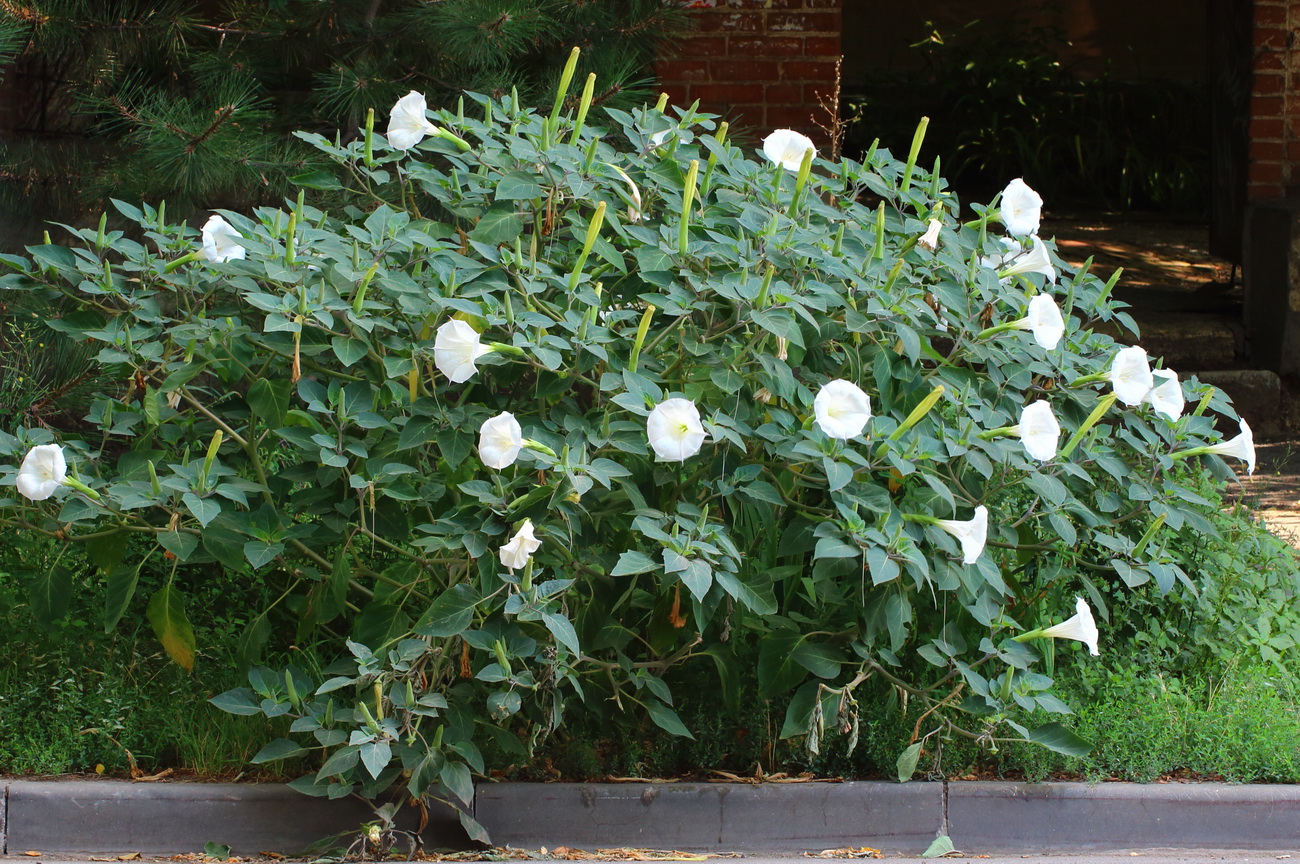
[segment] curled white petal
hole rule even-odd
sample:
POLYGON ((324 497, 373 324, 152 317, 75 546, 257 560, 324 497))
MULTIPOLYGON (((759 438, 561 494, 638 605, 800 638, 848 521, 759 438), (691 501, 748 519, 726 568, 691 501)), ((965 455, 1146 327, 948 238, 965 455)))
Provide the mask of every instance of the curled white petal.
POLYGON ((785 169, 797 172, 800 168, 805 155, 810 150, 815 157, 817 151, 814 144, 810 138, 790 129, 776 129, 764 139, 762 149, 764 154, 770 161, 782 165, 785 169))
POLYGON ((927 231, 917 240, 919 245, 931 251, 937 250, 942 223, 936 219, 932 219, 928 221, 927 231))
POLYGON ((491 347, 482 344, 477 333, 472 326, 460 319, 452 319, 439 326, 435 339, 434 358, 436 367, 454 383, 462 383, 473 377, 477 370, 475 362, 479 357, 491 352, 491 347))
POLYGON ((702 425, 699 412, 693 402, 684 398, 674 397, 658 403, 651 412, 647 422, 648 441, 660 461, 683 461, 699 452, 708 435, 702 425))
POLYGON ((1057 272, 1050 259, 1050 255, 1046 245, 1040 238, 1035 235, 1030 237, 1031 245, 1027 253, 1016 257, 1005 256, 1002 262, 1003 268, 999 273, 1000 277, 1007 278, 1017 275, 1024 275, 1034 273, 1039 273, 1047 277, 1051 282, 1055 283, 1057 278, 1057 272))
POLYGON ((1064 638, 1073 639, 1081 642, 1087 646, 1091 655, 1099 656, 1098 642, 1099 638, 1099 632, 1089 606, 1082 598, 1076 598, 1076 614, 1066 621, 1043 630, 1042 636, 1053 638, 1064 638))
POLYGON ((968 521, 950 520, 938 520, 935 524, 959 540, 963 554, 963 564, 970 565, 977 561, 984 548, 987 538, 988 516, 987 508, 980 504, 975 510, 974 517, 968 521))
POLYGON ((48 499, 63 484, 67 474, 66 461, 61 446, 53 444, 33 446, 27 453, 20 467, 16 480, 18 492, 30 500, 39 501, 48 499))
POLYGON ((484 421, 480 428, 478 448, 480 459, 485 466, 498 470, 502 470, 515 463, 523 447, 522 428, 512 413, 503 412, 484 421))
POLYGON ((1147 395, 1146 399, 1153 407, 1156 412, 1161 414, 1172 422, 1178 420, 1182 413, 1185 406, 1185 398, 1177 375, 1173 370, 1164 369, 1160 370, 1152 370, 1153 379, 1159 379, 1159 383, 1155 384, 1147 395))
POLYGON ((1048 402, 1039 400, 1026 407, 1021 414, 1017 432, 1027 453, 1030 457, 1039 461, 1047 461, 1055 457, 1059 445, 1060 427, 1048 402))
POLYGON ((829 382, 820 389, 814 400, 814 414, 819 427, 828 437, 846 440, 860 435, 872 416, 869 396, 855 384, 843 379, 837 379, 829 382))
POLYGON ((526 519, 511 540, 499 549, 499 558, 502 564, 512 571, 524 568, 527 564, 532 554, 540 548, 542 542, 534 536, 534 530, 530 519, 526 519))
POLYGON ((202 239, 202 258, 214 263, 222 263, 232 260, 245 259, 247 250, 237 242, 243 237, 219 214, 213 214, 201 229, 202 239))
POLYGON ((1002 193, 1000 208, 1001 220, 1011 234, 1021 236, 1036 234, 1040 226, 1042 198, 1019 177, 1009 183, 1002 193))
POLYGON ((655 133, 650 137, 649 142, 650 146, 656 148, 661 146, 666 143, 672 133, 673 129, 666 129, 655 133))
POLYGON ((1138 406, 1145 400, 1154 383, 1146 352, 1139 346, 1132 346, 1118 351, 1113 360, 1109 376, 1114 391, 1120 401, 1129 406, 1138 406))
POLYGON ((1252 474, 1256 466, 1256 454, 1252 431, 1245 420, 1241 419, 1239 423, 1239 434, 1232 439, 1206 447, 1207 451, 1218 455, 1231 456, 1240 459, 1246 463, 1248 470, 1248 474, 1252 474))
POLYGON ((1027 316, 1016 323, 1018 328, 1031 331, 1036 342, 1042 347, 1048 350, 1055 349, 1065 332, 1065 324, 1061 313, 1054 299, 1049 295, 1040 293, 1032 298, 1028 305, 1027 316))
POLYGON ((386 137, 389 143, 394 149, 407 150, 415 146, 427 135, 436 134, 441 130, 426 118, 427 104, 425 96, 417 91, 410 91, 407 95, 398 100, 391 111, 386 137))

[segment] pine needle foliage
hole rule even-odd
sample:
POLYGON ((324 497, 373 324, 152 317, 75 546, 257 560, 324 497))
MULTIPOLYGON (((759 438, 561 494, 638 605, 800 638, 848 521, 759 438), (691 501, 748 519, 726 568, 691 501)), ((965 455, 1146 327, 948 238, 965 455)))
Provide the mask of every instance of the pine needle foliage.
POLYGON ((381 131, 391 105, 409 90, 425 92, 431 106, 453 107, 466 90, 500 97, 514 90, 527 100, 552 91, 572 45, 583 48, 580 78, 594 71, 603 85, 597 103, 616 108, 640 102, 648 96, 649 66, 662 44, 686 25, 681 11, 656 0, 175 0, 0 0, 0 74, 10 95, 9 130, 0 153, 0 202, 35 220, 77 221, 82 213, 103 208, 107 198, 167 200, 178 214, 219 207, 238 209, 279 199, 290 188, 290 177, 312 170, 311 154, 289 134, 296 129, 343 130, 344 139, 354 136, 372 108, 381 131))

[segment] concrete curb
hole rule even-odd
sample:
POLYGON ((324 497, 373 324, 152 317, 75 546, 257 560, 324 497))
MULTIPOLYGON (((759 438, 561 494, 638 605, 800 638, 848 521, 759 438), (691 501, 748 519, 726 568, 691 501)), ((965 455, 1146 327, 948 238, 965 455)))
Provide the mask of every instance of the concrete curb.
MULTIPOLYGON (((865 845, 890 853, 917 854, 945 830, 966 854, 1164 849, 1300 850, 1300 786, 1236 786, 1224 784, 897 783, 870 782, 777 784, 651 783, 583 784, 486 783, 479 786, 472 811, 498 844, 526 848, 566 846, 589 849, 621 846, 781 853, 865 845)), ((360 801, 312 799, 275 784, 128 783, 117 781, 0 781, 0 854, 135 851, 150 854, 198 852, 208 840, 229 845, 236 854, 299 851, 324 836, 353 831, 372 814, 360 801)), ((426 847, 466 847, 467 839, 452 812, 434 809, 424 833, 426 847)))
MULTIPOLYGON (((177 783, 133 783, 118 781, 5 781, 0 778, 0 854, 20 854, 28 850, 44 852, 138 852, 146 854, 201 852, 208 841, 230 846, 234 855, 254 855, 265 850, 289 854, 301 851, 325 837, 346 832, 355 837, 358 826, 374 818, 372 809, 358 800, 311 798, 279 784, 177 783)), ((423 834, 427 847, 469 846, 456 816, 444 807, 429 811, 429 823, 423 834)), ((404 829, 415 828, 415 813, 405 813, 404 829)))

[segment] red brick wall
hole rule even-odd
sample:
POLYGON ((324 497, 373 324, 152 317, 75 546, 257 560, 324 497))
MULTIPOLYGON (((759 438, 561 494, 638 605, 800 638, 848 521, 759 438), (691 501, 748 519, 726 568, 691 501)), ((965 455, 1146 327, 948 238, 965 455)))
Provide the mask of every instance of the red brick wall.
POLYGON ((1300 0, 1255 0, 1253 33, 1254 51, 1248 134, 1249 139, 1248 198, 1252 200, 1282 197, 1293 187, 1300 186, 1300 90, 1300 44, 1296 41, 1300 26, 1300 0))
POLYGON ((829 101, 835 86, 835 65, 841 54, 841 0, 717 0, 717 7, 691 10, 697 27, 657 64, 657 75, 673 104, 687 106, 700 99, 701 110, 725 115, 730 122, 747 126, 762 135, 773 128, 793 128, 813 136, 819 147, 829 144, 816 124, 828 125, 829 119, 819 104, 818 95, 829 101))

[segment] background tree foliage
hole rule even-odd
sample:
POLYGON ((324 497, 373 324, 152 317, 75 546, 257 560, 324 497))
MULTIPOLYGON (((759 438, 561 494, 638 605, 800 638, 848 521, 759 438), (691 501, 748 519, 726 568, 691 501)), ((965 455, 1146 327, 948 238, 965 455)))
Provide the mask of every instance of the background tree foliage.
POLYGON ((292 130, 312 129, 352 138, 371 107, 384 113, 399 96, 413 89, 427 93, 432 107, 453 107, 464 89, 501 96, 515 88, 526 102, 552 92, 571 45, 584 48, 581 75, 596 71, 602 86, 595 104, 616 107, 642 102, 650 81, 645 71, 662 41, 685 25, 680 12, 654 0, 204 0, 17 0, 0 5, 0 68, 11 96, 10 135, 0 150, 3 205, 37 217, 74 221, 81 211, 102 207, 108 194, 127 200, 165 200, 182 214, 195 207, 238 207, 275 200, 287 189, 286 178, 307 170, 314 155, 289 136, 292 130))

